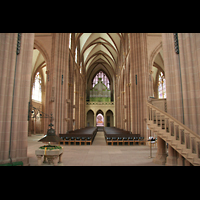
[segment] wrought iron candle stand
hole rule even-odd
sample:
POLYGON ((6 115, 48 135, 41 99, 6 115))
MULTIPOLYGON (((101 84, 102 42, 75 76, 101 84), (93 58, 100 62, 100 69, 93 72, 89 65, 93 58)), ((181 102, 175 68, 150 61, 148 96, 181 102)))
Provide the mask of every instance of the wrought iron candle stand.
MULTIPOLYGON (((50 115, 45 113, 40 110, 40 108, 37 108, 35 107, 29 102, 28 108, 29 106, 28 113, 28 122, 31 118, 34 119, 35 119, 34 122, 36 125, 36 121, 37 119, 46 118, 51 118, 51 117, 50 115)), ((35 133, 35 126, 34 128, 34 135, 35 133)), ((28 135, 31 136, 31 134, 28 135)))

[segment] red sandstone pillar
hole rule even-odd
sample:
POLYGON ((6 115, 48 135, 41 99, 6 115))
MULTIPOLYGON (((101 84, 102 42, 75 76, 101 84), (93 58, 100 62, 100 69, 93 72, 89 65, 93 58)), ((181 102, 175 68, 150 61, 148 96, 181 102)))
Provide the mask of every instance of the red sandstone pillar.
POLYGON ((65 112, 67 112, 66 104, 66 98, 68 95, 68 88, 69 90, 68 83, 68 78, 69 52, 69 33, 55 33, 52 38, 53 42, 52 48, 53 48, 52 54, 53 56, 53 61, 51 66, 52 68, 52 72, 53 78, 52 76, 51 83, 52 87, 49 87, 54 89, 54 102, 51 102, 51 112, 53 113, 54 121, 53 120, 54 127, 56 131, 56 134, 62 133, 66 133, 66 127, 64 123, 67 123, 65 119, 66 117, 65 112), (62 74, 63 76, 63 86, 62 83, 62 74))
POLYGON ((133 134, 137 133, 145 137, 147 129, 146 130, 146 125, 145 121, 146 117, 146 102, 148 98, 148 92, 147 88, 148 84, 147 81, 149 76, 148 71, 148 66, 147 45, 147 34, 145 33, 131 33, 130 36, 130 74, 131 84, 130 88, 131 110, 131 118, 132 130, 133 134), (136 74, 137 76, 137 86, 136 83, 136 74))
POLYGON ((9 155, 9 145, 10 147, 10 155, 12 159, 12 162, 18 161, 22 161, 24 165, 28 165, 27 150, 28 124, 27 118, 28 116, 28 105, 30 94, 30 88, 32 65, 33 47, 34 37, 34 33, 22 33, 21 40, 21 44, 20 53, 17 57, 17 63, 16 60, 16 50, 18 33, 2 33, 0 36, 0 71, 7 71, 4 75, 2 72, 0 76, 4 76, 7 73, 6 79, 2 80, 3 85, 0 85, 2 87, 5 83, 6 90, 0 88, 1 94, 1 99, 3 99, 0 104, 1 105, 0 116, 0 123, 1 127, 0 132, 1 141, 0 154, 0 163, 5 163, 10 162, 9 155), (16 71, 14 93, 13 94, 14 78, 14 73, 16 68, 16 71), (12 133, 11 130, 11 118, 12 120, 12 133))
POLYGON ((198 106, 200 98, 199 96, 200 80, 199 76, 200 70, 200 52, 199 48, 200 42, 200 33, 178 33, 179 43, 179 55, 175 53, 174 46, 174 37, 172 33, 162 33, 163 47, 163 51, 165 66, 167 66, 165 69, 166 86, 167 96, 167 107, 168 113, 178 120, 183 122, 183 109, 184 107, 184 115, 185 125, 191 129, 198 134, 200 133, 200 123, 199 125, 200 118, 198 113, 200 112, 200 107, 198 106), (183 107, 182 106, 181 83, 182 82, 183 103, 183 107), (180 80, 180 72, 182 78, 180 80))

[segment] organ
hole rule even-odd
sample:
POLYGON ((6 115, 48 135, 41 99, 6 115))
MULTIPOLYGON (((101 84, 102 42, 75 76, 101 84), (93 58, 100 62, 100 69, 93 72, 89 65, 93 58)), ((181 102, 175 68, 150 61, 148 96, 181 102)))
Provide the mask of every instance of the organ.
POLYGON ((111 92, 102 81, 102 78, 99 78, 98 82, 90 91, 90 101, 95 102, 110 102, 111 100, 111 92))

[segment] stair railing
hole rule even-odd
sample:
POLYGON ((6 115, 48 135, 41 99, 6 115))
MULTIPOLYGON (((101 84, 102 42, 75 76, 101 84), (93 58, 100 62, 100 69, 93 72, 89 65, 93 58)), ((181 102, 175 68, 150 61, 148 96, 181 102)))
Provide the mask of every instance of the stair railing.
POLYGON ((190 150, 193 155, 197 154, 197 158, 200 158, 200 136, 198 135, 190 129, 183 124, 167 113, 154 106, 148 102, 147 103, 147 123, 150 127, 152 124, 158 128, 160 133, 165 132, 169 133, 170 136, 173 136, 176 141, 180 142, 180 144, 185 146, 185 148, 190 150))

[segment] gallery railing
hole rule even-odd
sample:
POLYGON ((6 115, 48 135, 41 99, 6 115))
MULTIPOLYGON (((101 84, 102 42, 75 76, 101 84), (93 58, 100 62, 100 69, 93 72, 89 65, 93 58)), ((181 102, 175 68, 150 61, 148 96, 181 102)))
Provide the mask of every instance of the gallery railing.
POLYGON ((114 102, 86 102, 86 105, 114 105, 114 102))

